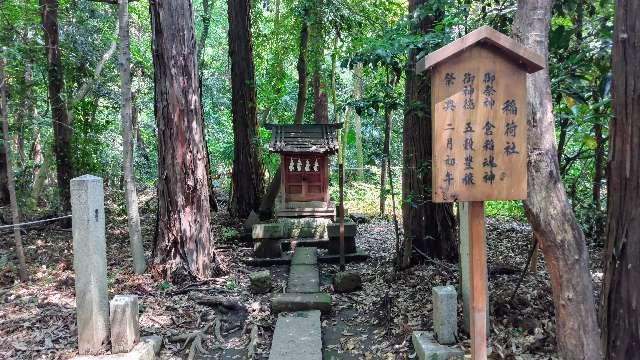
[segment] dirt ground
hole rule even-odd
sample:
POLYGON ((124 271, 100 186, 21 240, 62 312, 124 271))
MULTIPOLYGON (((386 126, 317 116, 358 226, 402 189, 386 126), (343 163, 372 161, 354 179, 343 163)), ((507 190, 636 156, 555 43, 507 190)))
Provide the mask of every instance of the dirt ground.
MULTIPOLYGON (((216 255, 227 272, 222 277, 196 283, 172 284, 155 280, 149 275, 133 276, 126 235, 126 219, 123 211, 115 212, 112 205, 107 213, 108 294, 138 294, 141 304, 141 335, 163 335, 166 341, 161 355, 162 359, 185 359, 190 352, 203 359, 245 359, 249 347, 255 347, 255 358, 267 358, 275 320, 269 309, 270 294, 254 295, 248 291, 248 272, 259 270, 241 262, 252 253, 249 245, 236 239, 234 230, 240 227, 224 214, 214 215, 213 226, 218 245, 216 255), (231 300, 240 306, 233 308, 207 305, 206 298, 213 296, 231 300)), ((401 273, 393 269, 394 235, 392 222, 378 219, 359 226, 358 247, 372 255, 369 261, 347 267, 361 272, 364 282, 363 290, 349 294, 333 294, 334 303, 333 312, 322 319, 326 359, 412 359, 416 356, 409 339, 413 330, 431 330, 431 287, 439 285, 458 284, 458 266, 425 259, 424 263, 401 273)), ((0 247, 0 359, 66 359, 75 355, 77 347, 71 232, 54 223, 44 227, 28 229, 22 233, 32 281, 25 283, 16 282, 13 264, 13 239, 8 232, 3 232, 0 247)), ((520 289, 511 301, 512 293, 528 255, 532 233, 528 226, 511 220, 488 219, 487 229, 491 323, 490 359, 556 359, 554 312, 548 275, 541 255, 535 273, 527 274, 520 289)), ((155 224, 152 200, 148 199, 142 215, 146 250, 150 248, 155 224)), ((599 248, 590 249, 593 279, 598 290, 602 274, 599 248)), ((283 291, 286 279, 287 266, 271 266, 274 282, 273 292, 283 291)), ((332 292, 329 280, 338 267, 324 264, 321 268, 322 290, 332 292)), ((469 341, 462 333, 458 347, 469 348, 469 341)), ((463 309, 459 305, 459 320, 463 309)))

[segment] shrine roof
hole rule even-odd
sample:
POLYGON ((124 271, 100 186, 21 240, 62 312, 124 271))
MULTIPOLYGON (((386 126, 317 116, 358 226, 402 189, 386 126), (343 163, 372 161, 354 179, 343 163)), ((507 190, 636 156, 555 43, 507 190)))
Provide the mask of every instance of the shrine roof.
POLYGON ((484 45, 497 50, 501 52, 505 57, 519 65, 522 69, 528 73, 533 73, 542 69, 545 67, 545 59, 540 55, 524 46, 513 39, 499 32, 488 26, 483 26, 448 44, 418 60, 416 67, 417 72, 421 72, 429 69, 437 65, 447 59, 460 53, 469 48, 479 45, 484 45))
POLYGON ((270 152, 283 153, 301 153, 324 154, 333 154, 337 152, 339 147, 338 136, 338 129, 342 128, 343 123, 336 123, 332 124, 289 124, 285 125, 269 124, 264 126, 273 132, 269 146, 270 152))

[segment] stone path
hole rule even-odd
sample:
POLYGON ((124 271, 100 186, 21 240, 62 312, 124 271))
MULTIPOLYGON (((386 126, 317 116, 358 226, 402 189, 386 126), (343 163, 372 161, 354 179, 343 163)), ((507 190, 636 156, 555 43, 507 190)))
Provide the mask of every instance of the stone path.
POLYGON ((297 247, 291 258, 290 272, 287 287, 287 293, 275 295, 272 301, 272 311, 276 313, 281 312, 277 320, 269 356, 269 360, 322 360, 322 341, 320 317, 321 312, 329 312, 331 307, 331 295, 324 293, 320 293, 320 287, 317 248, 313 247, 297 247))

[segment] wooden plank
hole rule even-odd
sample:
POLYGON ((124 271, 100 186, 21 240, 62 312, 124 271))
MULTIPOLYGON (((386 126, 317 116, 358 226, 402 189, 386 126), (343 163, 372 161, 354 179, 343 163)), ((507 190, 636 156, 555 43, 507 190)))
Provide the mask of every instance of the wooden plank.
POLYGON ((528 49, 511 38, 495 30, 488 26, 483 26, 468 34, 429 54, 417 62, 416 67, 416 72, 421 72, 436 66, 445 60, 470 48, 477 45, 490 45, 494 47, 506 57, 525 71, 531 73, 538 71, 544 68, 546 64, 544 57, 528 49))
POLYGON ((486 286, 487 280, 486 248, 485 239, 484 202, 479 201, 470 203, 470 215, 469 230, 471 238, 470 247, 471 269, 471 331, 471 355, 473 360, 487 360, 487 290, 486 286))
POLYGON ((433 202, 502 200, 525 199, 527 195, 527 173, 526 74, 514 64, 491 51, 481 47, 473 47, 441 64, 434 69, 431 79, 432 83, 433 167, 432 186, 434 190, 433 202), (494 95, 485 96, 485 91, 494 95))

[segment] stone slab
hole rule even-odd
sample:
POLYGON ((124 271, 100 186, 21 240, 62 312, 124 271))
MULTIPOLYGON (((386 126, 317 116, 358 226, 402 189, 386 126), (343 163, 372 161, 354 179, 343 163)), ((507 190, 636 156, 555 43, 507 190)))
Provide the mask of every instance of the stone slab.
POLYGON ((463 360, 465 352, 460 349, 445 345, 438 344, 433 337, 432 333, 424 331, 414 331, 412 335, 412 342, 417 355, 420 360, 463 360))
POLYGON ((317 252, 317 248, 313 247, 299 247, 301 248, 296 248, 292 256, 291 261, 291 265, 316 265, 318 262, 317 252))
POLYGON ((253 239, 280 239, 284 237, 284 232, 283 234, 284 229, 282 224, 276 223, 263 223, 261 224, 257 224, 253 225, 252 230, 252 235, 253 239))
POLYGON ((257 258, 278 258, 282 256, 282 251, 281 240, 276 238, 266 238, 264 239, 254 239, 254 256, 257 258))
POLYGON ((272 299, 271 306, 273 313, 297 311, 320 310, 322 313, 331 311, 331 302, 332 300, 330 294, 324 293, 305 294, 285 293, 275 295, 272 299))
POLYGON ((437 341, 441 344, 452 344, 456 343, 457 335, 457 293, 454 286, 448 285, 450 286, 437 286, 432 288, 433 318, 433 327, 437 341))
POLYGON ((318 293, 320 290, 318 265, 291 265, 287 286, 287 293, 318 293))
POLYGON ((138 342, 130 352, 117 354, 92 356, 90 355, 82 355, 72 358, 72 360, 156 360, 156 347, 159 352, 159 348, 155 342, 150 340, 138 342))
POLYGON ((279 315, 274 332, 271 348, 269 355, 269 360, 322 360, 322 345, 321 334, 320 311, 315 310, 313 311, 303 311, 279 315))

